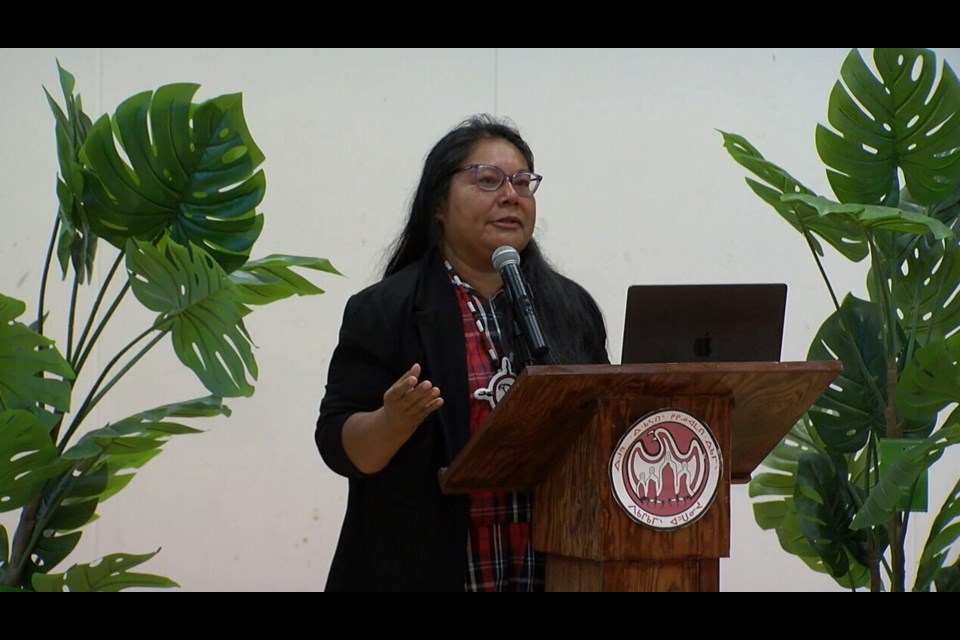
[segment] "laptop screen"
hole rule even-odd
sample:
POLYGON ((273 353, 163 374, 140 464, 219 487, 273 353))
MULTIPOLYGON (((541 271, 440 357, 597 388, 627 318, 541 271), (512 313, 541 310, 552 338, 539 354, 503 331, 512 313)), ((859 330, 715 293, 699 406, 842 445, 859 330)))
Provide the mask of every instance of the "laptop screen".
POLYGON ((787 289, 786 283, 766 284, 635 285, 628 288, 621 364, 653 363, 728 362, 767 362, 780 361, 787 289))

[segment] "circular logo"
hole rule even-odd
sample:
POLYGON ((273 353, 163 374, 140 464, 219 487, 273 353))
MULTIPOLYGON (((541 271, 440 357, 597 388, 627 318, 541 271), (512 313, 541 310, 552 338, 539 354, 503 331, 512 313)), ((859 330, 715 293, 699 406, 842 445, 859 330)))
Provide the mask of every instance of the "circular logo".
POLYGON ((674 409, 664 409, 649 414, 636 422, 626 430, 613 452, 608 467, 613 494, 621 508, 636 522, 655 529, 670 530, 690 525, 703 515, 716 497, 722 470, 722 456, 716 439, 706 424, 688 413, 674 409))

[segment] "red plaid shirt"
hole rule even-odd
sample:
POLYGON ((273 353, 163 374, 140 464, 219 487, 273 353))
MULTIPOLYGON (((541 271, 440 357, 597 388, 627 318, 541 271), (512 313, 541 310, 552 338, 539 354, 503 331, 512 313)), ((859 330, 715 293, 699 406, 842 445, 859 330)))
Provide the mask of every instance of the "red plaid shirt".
MULTIPOLYGON (((544 587, 543 556, 532 549, 531 530, 531 495, 527 493, 476 492, 471 494, 470 523, 467 544, 468 565, 465 580, 465 591, 540 591, 544 587)), ((461 287, 455 284, 462 315, 466 346, 466 355, 470 411, 470 434, 474 434, 492 411, 489 402, 474 398, 476 390, 486 388, 494 372, 487 341, 479 330, 476 319, 468 306, 468 301, 473 303, 490 340, 501 359, 507 354, 500 332, 500 323, 505 316, 498 308, 506 304, 505 294, 500 293, 487 302, 469 285, 463 282, 461 287)))

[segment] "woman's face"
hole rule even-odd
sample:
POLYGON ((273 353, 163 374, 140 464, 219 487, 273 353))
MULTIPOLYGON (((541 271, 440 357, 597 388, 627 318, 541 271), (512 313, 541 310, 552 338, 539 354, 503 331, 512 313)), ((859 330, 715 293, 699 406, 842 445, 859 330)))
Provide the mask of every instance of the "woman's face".
MULTIPOLYGON (((484 191, 476 185, 473 171, 465 170, 456 173, 452 178, 445 204, 438 210, 437 215, 443 225, 444 249, 449 259, 462 261, 478 270, 492 270, 491 256, 499 246, 508 245, 520 251, 525 248, 534 231, 536 216, 536 202, 534 197, 520 197, 509 180, 505 180, 496 191, 484 191)), ((481 139, 476 143, 463 165, 483 164, 496 166, 510 177, 517 172, 530 170, 521 152, 505 139, 481 139)))

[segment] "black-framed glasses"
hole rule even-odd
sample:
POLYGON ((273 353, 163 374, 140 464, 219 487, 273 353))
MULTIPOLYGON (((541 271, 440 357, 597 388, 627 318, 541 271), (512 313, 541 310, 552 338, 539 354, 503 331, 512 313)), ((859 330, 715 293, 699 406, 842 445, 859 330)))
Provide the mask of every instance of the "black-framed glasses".
POLYGON ((497 166, 485 164, 472 164, 461 167, 455 171, 471 171, 476 186, 481 190, 491 192, 496 191, 501 187, 505 180, 510 182, 518 196, 525 197, 532 197, 542 181, 542 176, 528 171, 518 171, 509 176, 497 166))

